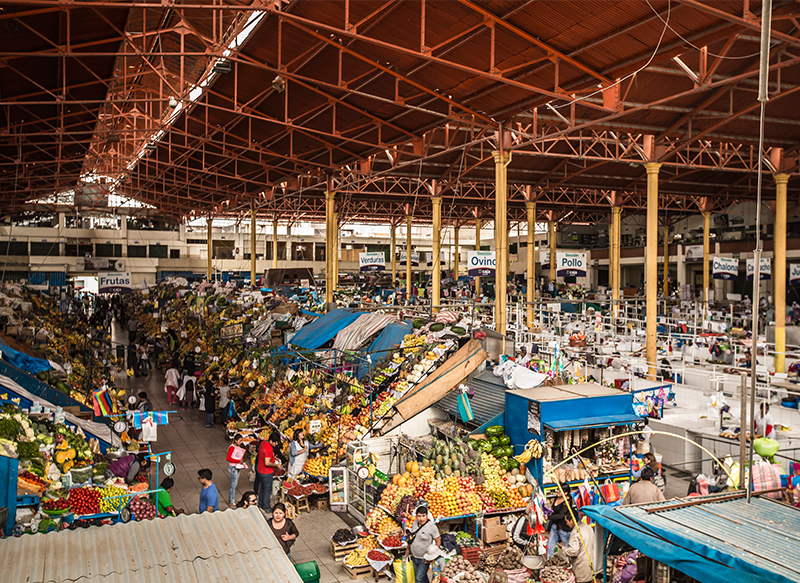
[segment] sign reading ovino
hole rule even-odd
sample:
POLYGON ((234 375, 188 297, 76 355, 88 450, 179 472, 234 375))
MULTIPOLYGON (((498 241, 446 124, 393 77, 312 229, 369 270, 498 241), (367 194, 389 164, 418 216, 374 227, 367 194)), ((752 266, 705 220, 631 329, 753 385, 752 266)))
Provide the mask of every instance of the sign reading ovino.
POLYGON ((361 272, 370 271, 378 271, 385 270, 385 253, 381 251, 379 252, 364 252, 359 254, 359 263, 361 272))
POLYGON ((738 277, 738 271, 739 263, 738 259, 719 257, 713 257, 713 279, 732 280, 736 280, 738 277))
MULTIPOLYGON (((767 280, 771 279, 771 260, 768 258, 762 258, 760 262, 759 277, 760 280, 767 280)), ((755 272, 755 259, 747 259, 746 266, 747 280, 752 282, 755 272)))
POLYGON ((98 273, 98 293, 130 293, 132 285, 130 273, 111 272, 105 273, 98 273))
POLYGON ((796 264, 790 264, 790 285, 800 285, 800 263, 796 264))
POLYGON ((496 268, 496 256, 494 251, 468 251, 468 276, 494 277, 496 268))
POLYGON ((557 276, 564 277, 585 277, 587 268, 586 253, 572 252, 557 252, 557 276))

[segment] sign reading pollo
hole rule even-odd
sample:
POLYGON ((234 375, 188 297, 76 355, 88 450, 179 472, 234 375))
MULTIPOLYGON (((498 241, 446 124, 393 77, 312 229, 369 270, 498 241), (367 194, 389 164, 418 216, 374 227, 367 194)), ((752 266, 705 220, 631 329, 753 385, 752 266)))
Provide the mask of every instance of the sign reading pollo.
POLYGON ((587 264, 586 253, 572 252, 557 252, 557 276, 562 277, 586 277, 587 264))

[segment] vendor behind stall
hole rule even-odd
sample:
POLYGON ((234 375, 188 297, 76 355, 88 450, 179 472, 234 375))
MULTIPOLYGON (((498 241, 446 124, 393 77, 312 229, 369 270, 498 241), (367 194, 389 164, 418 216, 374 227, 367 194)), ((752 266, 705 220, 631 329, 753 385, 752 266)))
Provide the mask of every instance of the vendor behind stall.
POLYGON ((131 484, 135 478, 140 473, 147 473, 149 470, 150 462, 144 458, 144 454, 129 454, 118 459, 110 464, 105 473, 105 479, 120 478, 124 479, 127 484, 131 484))

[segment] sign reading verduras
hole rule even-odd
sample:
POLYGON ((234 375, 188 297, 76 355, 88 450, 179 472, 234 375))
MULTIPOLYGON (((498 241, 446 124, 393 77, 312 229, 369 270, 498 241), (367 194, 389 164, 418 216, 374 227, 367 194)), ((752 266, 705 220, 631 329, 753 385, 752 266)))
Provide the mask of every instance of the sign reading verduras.
POLYGON ((796 264, 790 264, 790 285, 800 285, 800 263, 796 264))
POLYGON ((106 293, 110 294, 117 293, 131 293, 132 283, 130 273, 116 272, 108 272, 104 273, 98 273, 98 293, 106 293))
POLYGON ((385 254, 382 252, 365 252, 359 254, 359 263, 361 272, 370 271, 380 271, 385 270, 385 254))
POLYGON ((557 252, 557 276, 564 277, 585 277, 587 266, 586 253, 574 252, 557 252))
POLYGON ((494 277, 496 268, 496 255, 494 251, 468 251, 468 275, 479 277, 494 277))
MULTIPOLYGON (((767 280, 771 279, 771 260, 768 258, 762 258, 760 262, 759 277, 760 280, 767 280)), ((755 272, 755 259, 747 259, 746 264, 747 280, 752 282, 755 272)))
POLYGON ((739 260, 731 258, 717 257, 713 258, 713 279, 730 280, 735 280, 738 278, 739 260))

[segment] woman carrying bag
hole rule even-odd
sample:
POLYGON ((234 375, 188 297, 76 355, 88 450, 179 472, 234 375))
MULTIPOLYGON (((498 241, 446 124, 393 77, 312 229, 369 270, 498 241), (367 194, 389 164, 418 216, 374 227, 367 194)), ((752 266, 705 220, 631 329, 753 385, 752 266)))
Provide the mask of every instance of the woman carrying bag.
POLYGON ((302 429, 296 432, 293 440, 290 445, 289 452, 289 462, 287 474, 287 478, 289 482, 293 482, 302 470, 307 460, 311 449, 320 448, 319 444, 312 445, 306 439, 306 431, 302 429))

